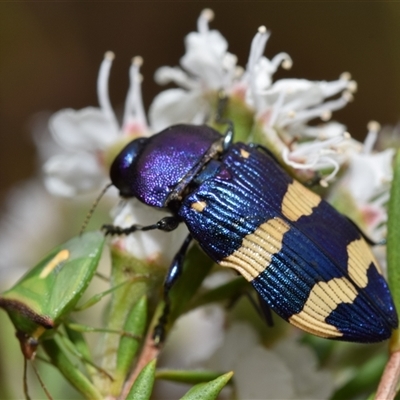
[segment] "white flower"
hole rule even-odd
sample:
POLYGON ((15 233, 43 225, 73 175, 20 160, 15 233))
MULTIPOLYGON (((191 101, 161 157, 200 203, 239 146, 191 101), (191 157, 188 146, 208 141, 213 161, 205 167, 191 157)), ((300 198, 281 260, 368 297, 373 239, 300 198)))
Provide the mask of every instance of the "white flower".
POLYGON ((217 30, 209 30, 208 24, 213 18, 213 12, 207 8, 200 15, 198 22, 198 31, 190 33, 185 40, 186 53, 180 60, 183 69, 176 67, 163 67, 157 70, 155 78, 158 83, 163 84, 174 82, 183 89, 172 89, 161 92, 154 100, 149 111, 149 117, 153 131, 158 131, 176 123, 192 123, 199 124, 204 123, 212 109, 208 95, 212 92, 216 92, 222 89, 228 91, 237 76, 236 57, 227 51, 228 44, 224 37, 217 30))
POLYGON ((262 92, 270 88, 272 83, 272 77, 280 65, 285 69, 290 69, 292 66, 292 61, 290 57, 287 53, 282 52, 278 54, 271 60, 270 60, 263 55, 267 41, 270 35, 265 26, 261 26, 252 41, 247 65, 239 86, 245 86, 245 96, 247 104, 256 110, 260 107, 257 103, 258 99, 257 94, 262 92))
POLYGON ((354 146, 343 125, 335 123, 313 127, 306 125, 311 119, 320 118, 325 121, 330 119, 332 111, 342 108, 352 99, 352 94, 356 89, 356 83, 350 80, 350 75, 344 72, 338 80, 330 82, 322 81, 314 82, 303 79, 282 79, 272 83, 271 76, 280 63, 288 69, 291 65, 291 60, 286 53, 280 53, 270 63, 262 56, 268 36, 266 29, 262 26, 253 41, 244 80, 248 85, 246 92, 246 102, 254 109, 256 121, 263 131, 263 137, 256 137, 262 142, 266 144, 282 158, 284 162, 294 168, 321 172, 328 168, 329 173, 321 183, 325 184, 335 176, 343 159, 344 147, 354 146), (338 93, 342 93, 338 99, 325 101, 338 93), (261 82, 264 76, 264 84, 261 82))
POLYGON ((387 149, 380 152, 373 152, 373 148, 376 141, 380 126, 375 122, 371 121, 368 125, 369 131, 365 140, 363 148, 360 152, 354 152, 349 155, 349 165, 347 171, 338 184, 338 189, 347 191, 351 196, 357 208, 361 213, 361 217, 368 235, 374 240, 380 240, 385 236, 387 219, 386 204, 389 199, 391 182, 393 177, 393 172, 392 165, 394 153, 394 149, 387 149))
MULTIPOLYGON (((140 57, 134 57, 130 70, 130 87, 127 95, 122 125, 119 126, 108 96, 108 82, 111 65, 114 57, 113 53, 107 52, 101 65, 97 85, 100 108, 87 107, 81 110, 63 110, 51 116, 50 125, 53 135, 62 150, 58 154, 51 156, 44 166, 46 188, 53 194, 70 197, 99 189, 109 180, 106 162, 107 152, 122 141, 129 141, 137 137, 149 134, 141 96, 141 77, 139 72, 142 61, 140 57)), ((183 225, 170 234, 161 231, 137 232, 131 235, 113 238, 113 244, 119 248, 146 262, 167 265, 177 251, 187 232, 183 225)), ((142 204, 135 198, 124 203, 123 207, 118 207, 113 213, 114 219, 113 224, 124 228, 134 224, 151 225, 166 215, 165 211, 159 211, 142 204)), ((116 190, 110 190, 112 194, 116 195, 116 190)))
POLYGON ((130 69, 130 86, 126 100, 122 126, 120 127, 110 102, 108 92, 108 82, 110 69, 114 56, 113 52, 107 52, 101 65, 97 83, 98 97, 100 108, 88 107, 78 111, 70 109, 62 110, 54 114, 50 120, 50 127, 54 138, 64 151, 52 157, 44 164, 45 180, 46 186, 51 193, 58 195, 70 197, 93 190, 97 189, 105 182, 105 178, 108 174, 105 168, 105 152, 113 145, 124 137, 141 136, 145 135, 148 131, 141 95, 141 78, 139 72, 142 61, 140 57, 134 58, 130 69))
POLYGON ((273 75, 280 65, 286 69, 291 68, 292 61, 289 55, 283 52, 278 54, 270 60, 263 55, 269 34, 264 26, 260 27, 252 42, 248 61, 245 72, 236 65, 236 57, 227 51, 227 42, 218 31, 209 30, 208 24, 212 17, 210 10, 204 10, 198 20, 198 32, 191 32, 186 39, 186 52, 181 61, 182 68, 161 67, 156 74, 156 80, 162 84, 173 82, 182 88, 171 89, 161 92, 154 100, 150 108, 150 119, 152 127, 156 131, 176 123, 203 123, 216 111, 210 108, 217 92, 222 90, 229 96, 234 96, 244 101, 243 107, 251 108, 255 115, 255 124, 262 128, 264 139, 256 135, 255 139, 269 147, 293 168, 312 172, 319 171, 323 177, 321 181, 324 185, 336 175, 341 164, 346 161, 347 150, 355 145, 343 125, 335 123, 312 127, 307 125, 310 120, 320 118, 324 121, 329 120, 333 111, 344 107, 352 98, 352 94, 356 89, 356 84, 347 73, 342 74, 338 80, 330 82, 323 81, 313 82, 303 79, 283 79, 273 82, 273 75), (310 131, 319 129, 310 136, 310 131), (339 94, 339 98, 332 98, 339 94))

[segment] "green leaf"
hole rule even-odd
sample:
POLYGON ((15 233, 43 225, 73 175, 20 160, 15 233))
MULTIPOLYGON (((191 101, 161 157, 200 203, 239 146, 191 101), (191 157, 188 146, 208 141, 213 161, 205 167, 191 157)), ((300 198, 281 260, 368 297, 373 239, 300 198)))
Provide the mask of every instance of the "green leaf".
POLYGON ((144 367, 138 376, 129 393, 126 400, 146 400, 150 399, 154 383, 155 378, 155 374, 156 360, 152 360, 144 367))
MULTIPOLYGON (((400 308, 400 245, 400 193, 400 152, 398 152, 395 159, 394 174, 391 190, 388 211, 388 223, 387 246, 387 266, 388 280, 395 306, 399 312, 400 308)), ((400 348, 400 335, 396 334, 391 344, 393 350, 400 348)))
POLYGON ((210 381, 218 378, 221 374, 221 372, 210 371, 206 370, 182 370, 158 369, 156 372, 156 379, 160 379, 172 381, 182 383, 196 384, 210 381))
POLYGON ((218 395, 225 385, 226 385, 233 375, 233 372, 229 372, 207 383, 202 383, 195 386, 188 391, 180 400, 213 400, 217 399, 218 395))
POLYGON ((65 353, 62 346, 61 346, 59 338, 56 337, 53 339, 43 341, 42 345, 49 357, 52 363, 73 386, 87 399, 92 400, 103 399, 103 397, 93 384, 88 379, 69 359, 65 353))
POLYGON ((85 367, 87 371, 90 375, 94 375, 97 371, 92 365, 93 363, 91 353, 85 338, 82 333, 74 330, 70 328, 67 324, 63 324, 65 330, 68 338, 71 343, 74 347, 73 352, 78 355, 84 363, 85 367))
POLYGON ((26 358, 32 358, 35 352, 38 340, 45 331, 58 325, 61 319, 67 315, 75 306, 89 284, 96 270, 102 251, 104 243, 104 235, 99 232, 89 232, 72 239, 50 252, 45 258, 24 276, 9 290, 0 296, 0 306, 6 310, 17 331, 17 335, 21 343, 21 347, 26 358))
MULTIPOLYGON (((117 365, 113 384, 111 390, 111 394, 118 395, 121 389, 141 342, 132 337, 124 336, 120 340, 117 355, 117 365)), ((128 316, 124 327, 124 331, 139 337, 144 335, 147 319, 147 299, 144 295, 134 306, 128 316)))

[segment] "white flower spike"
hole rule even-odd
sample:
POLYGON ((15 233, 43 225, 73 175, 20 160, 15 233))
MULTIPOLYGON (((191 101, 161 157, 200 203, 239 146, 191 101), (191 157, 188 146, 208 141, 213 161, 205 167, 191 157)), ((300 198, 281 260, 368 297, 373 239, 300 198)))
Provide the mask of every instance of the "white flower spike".
POLYGON ((114 53, 109 51, 105 55, 100 67, 97 83, 97 91, 99 108, 89 107, 79 110, 65 109, 54 114, 50 119, 49 123, 52 134, 57 143, 61 146, 62 151, 48 160, 43 167, 46 187, 51 193, 62 196, 69 197, 99 189, 106 181, 108 174, 107 167, 104 163, 106 151, 124 137, 141 136, 149 134, 142 100, 140 67, 143 61, 140 57, 134 57, 130 70, 130 85, 126 101, 122 127, 120 127, 110 101, 108 87, 110 71, 114 57, 114 53))

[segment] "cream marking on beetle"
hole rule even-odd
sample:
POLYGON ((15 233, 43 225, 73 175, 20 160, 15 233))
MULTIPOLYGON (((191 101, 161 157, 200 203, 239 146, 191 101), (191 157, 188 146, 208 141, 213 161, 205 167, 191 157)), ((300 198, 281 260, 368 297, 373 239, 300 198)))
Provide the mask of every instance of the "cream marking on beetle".
POLYGON ((242 241, 241 247, 220 262, 221 266, 232 268, 238 271, 246 280, 251 281, 266 269, 271 263, 273 255, 280 252, 282 248, 283 235, 291 228, 282 218, 275 217, 262 224, 252 233, 244 237, 242 241))
POLYGON ((336 309, 339 304, 344 303, 352 304, 357 295, 357 290, 351 282, 345 277, 341 278, 334 278, 326 282, 322 282, 316 283, 312 289, 306 302, 305 303, 301 312, 290 317, 289 322, 294 325, 313 334, 324 337, 339 337, 343 335, 336 327, 325 322, 327 317, 336 309))
POLYGON ((47 277, 60 263, 65 261, 69 259, 70 254, 69 250, 65 249, 63 249, 54 256, 46 265, 41 272, 39 276, 39 278, 43 279, 47 277))
POLYGON ((241 157, 246 159, 249 158, 250 154, 249 152, 243 149, 240 149, 240 153, 241 157))
POLYGON ((367 286, 368 282, 367 272, 372 262, 376 267, 378 272, 382 274, 380 267, 375 258, 370 248, 363 238, 360 238, 349 243, 347 247, 348 259, 348 274, 358 287, 363 288, 367 286))
POLYGON ((314 193, 305 187, 300 183, 294 180, 288 187, 282 202, 282 214, 291 221, 297 221, 301 216, 305 215, 309 215, 312 213, 312 209, 318 206, 321 200, 320 196, 314 193))
POLYGON ((205 208, 207 204, 206 203, 205 201, 198 201, 196 202, 191 204, 191 208, 196 211, 198 212, 202 212, 205 208))

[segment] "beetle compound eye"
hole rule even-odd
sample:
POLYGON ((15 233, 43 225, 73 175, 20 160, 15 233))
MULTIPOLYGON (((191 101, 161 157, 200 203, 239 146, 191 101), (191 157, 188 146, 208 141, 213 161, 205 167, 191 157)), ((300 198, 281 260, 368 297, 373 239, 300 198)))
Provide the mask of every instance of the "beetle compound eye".
POLYGON ((131 178, 134 168, 134 164, 138 156, 145 146, 149 139, 147 138, 139 138, 131 142, 121 151, 112 164, 110 171, 110 177, 113 185, 119 190, 122 197, 132 197, 135 195, 131 183, 131 178))

